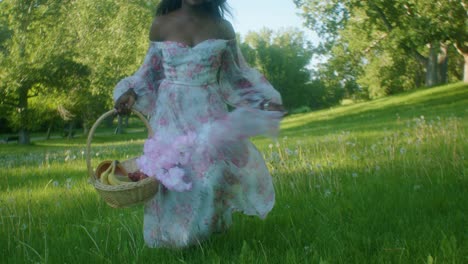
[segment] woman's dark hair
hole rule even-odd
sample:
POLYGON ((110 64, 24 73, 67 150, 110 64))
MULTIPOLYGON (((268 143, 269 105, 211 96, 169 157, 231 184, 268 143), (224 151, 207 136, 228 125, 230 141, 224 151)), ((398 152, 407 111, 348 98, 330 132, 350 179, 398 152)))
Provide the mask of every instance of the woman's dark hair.
MULTIPOLYGON (((212 0, 202 5, 211 15, 221 18, 224 18, 225 14, 231 14, 228 6, 226 2, 228 0, 212 0)), ((156 10, 156 16, 164 15, 169 13, 182 7, 182 0, 161 0, 156 10)))

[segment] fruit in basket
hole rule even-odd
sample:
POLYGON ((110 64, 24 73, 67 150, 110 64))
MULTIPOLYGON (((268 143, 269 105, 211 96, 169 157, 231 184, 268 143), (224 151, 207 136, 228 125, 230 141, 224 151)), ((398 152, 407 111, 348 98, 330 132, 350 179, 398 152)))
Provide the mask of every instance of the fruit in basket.
POLYGON ((128 178, 134 182, 136 182, 144 179, 148 177, 147 175, 140 171, 135 171, 137 172, 128 173, 128 178))
POLYGON ((98 175, 99 180, 102 184, 111 185, 118 185, 131 182, 131 180, 127 177, 127 173, 124 167, 116 160, 108 160, 100 163, 96 169, 95 174, 98 175))
POLYGON ((101 173, 99 178, 101 183, 106 184, 110 184, 108 179, 109 177, 109 175, 113 168, 112 165, 108 167, 105 171, 101 173))
POLYGON ((112 162, 110 167, 112 168, 110 173, 108 175, 108 181, 110 185, 119 185, 124 184, 130 182, 130 179, 127 178, 123 176, 117 175, 116 176, 116 171, 118 160, 117 162, 116 160, 112 162))

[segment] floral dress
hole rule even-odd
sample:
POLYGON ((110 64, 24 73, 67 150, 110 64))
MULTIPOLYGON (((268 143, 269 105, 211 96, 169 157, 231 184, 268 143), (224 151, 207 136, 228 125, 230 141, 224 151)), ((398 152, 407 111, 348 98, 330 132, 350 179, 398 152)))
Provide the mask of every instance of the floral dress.
POLYGON ((275 136, 282 116, 281 112, 260 110, 260 105, 267 101, 281 104, 281 96, 259 72, 247 66, 234 40, 208 39, 192 47, 175 41, 151 42, 143 64, 135 74, 120 81, 113 92, 115 101, 130 88, 138 95, 134 108, 150 116, 150 123, 155 132, 145 143, 142 156, 138 158, 137 163, 141 171, 160 182, 158 194, 144 205, 144 240, 149 247, 182 247, 198 243, 212 233, 225 230, 231 223, 231 215, 234 210, 264 218, 274 205, 275 195, 271 177, 261 154, 249 140, 251 136, 262 134, 275 136))

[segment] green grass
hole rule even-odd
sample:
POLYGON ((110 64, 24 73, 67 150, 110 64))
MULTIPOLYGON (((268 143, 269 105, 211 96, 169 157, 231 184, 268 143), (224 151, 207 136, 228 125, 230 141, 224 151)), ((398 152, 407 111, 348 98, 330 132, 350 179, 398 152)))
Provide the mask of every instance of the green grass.
MULTIPOLYGON (((87 182, 84 154, 85 139, 38 141, 32 146, 25 147, 9 144, 0 146, 0 263, 468 263, 468 190, 467 165, 468 85, 456 84, 447 86, 421 90, 370 102, 348 105, 310 113, 290 116, 283 121, 281 135, 277 143, 265 138, 256 138, 254 142, 264 154, 273 176, 277 195, 277 204, 265 221, 238 214, 234 215, 234 225, 227 233, 213 236, 201 245, 182 250, 150 249, 145 247, 142 236, 142 206, 116 210, 107 206, 87 182)), ((138 155, 145 135, 142 129, 117 137, 104 129, 93 141, 93 161, 95 166, 101 159, 114 158, 122 159, 138 155)))

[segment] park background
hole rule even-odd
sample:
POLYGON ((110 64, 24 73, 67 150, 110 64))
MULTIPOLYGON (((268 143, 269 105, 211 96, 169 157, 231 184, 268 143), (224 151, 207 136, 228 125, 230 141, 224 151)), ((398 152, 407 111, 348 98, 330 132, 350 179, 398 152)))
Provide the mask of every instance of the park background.
MULTIPOLYGON (((265 222, 238 215, 229 231, 198 246, 184 250, 152 250, 145 247, 142 238, 142 207, 117 210, 108 207, 87 182, 85 163, 85 139, 90 127, 98 117, 112 107, 111 93, 116 82, 138 70, 148 46, 148 31, 157 1, 110 1, 106 0, 54 1, 0 0, 0 141, 0 180, 0 263, 116 263, 144 263, 155 261, 170 263, 462 263, 468 262, 468 201, 467 165, 468 45, 467 7, 464 1, 385 0, 377 1, 338 1, 288 0, 253 3, 249 1, 233 1, 231 22, 239 27, 239 44, 248 62, 261 71, 282 94, 285 105, 291 115, 282 122, 280 137, 275 141, 265 138, 255 138, 254 142, 263 153, 274 178, 278 204, 265 222), (248 7, 250 12, 238 10, 248 7)), ((146 135, 139 119, 115 117, 99 127, 93 142, 92 157, 95 165, 102 159, 123 159, 139 155, 146 135)))

